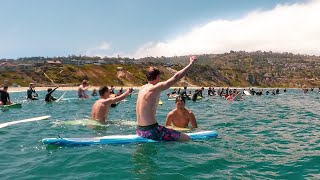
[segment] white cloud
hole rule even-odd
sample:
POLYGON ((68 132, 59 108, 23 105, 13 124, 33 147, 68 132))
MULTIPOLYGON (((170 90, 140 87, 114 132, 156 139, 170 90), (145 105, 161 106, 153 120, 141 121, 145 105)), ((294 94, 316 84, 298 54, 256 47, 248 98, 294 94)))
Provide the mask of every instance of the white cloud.
POLYGON ((106 41, 102 42, 99 46, 92 48, 87 49, 84 53, 85 55, 92 56, 101 56, 99 57, 107 56, 108 52, 108 49, 109 51, 111 47, 111 43, 105 42, 106 41))
POLYGON ((149 42, 143 45, 131 56, 136 58, 150 56, 169 56, 195 54, 212 53, 223 53, 232 50, 237 50, 254 51, 259 50, 266 51, 289 52, 307 54, 313 54, 320 55, 320 22, 318 19, 320 16, 320 0, 313 0, 305 3, 293 4, 285 4, 276 6, 274 9, 266 11, 256 11, 248 13, 246 16, 233 20, 215 20, 201 26, 192 28, 189 32, 163 42, 149 42))

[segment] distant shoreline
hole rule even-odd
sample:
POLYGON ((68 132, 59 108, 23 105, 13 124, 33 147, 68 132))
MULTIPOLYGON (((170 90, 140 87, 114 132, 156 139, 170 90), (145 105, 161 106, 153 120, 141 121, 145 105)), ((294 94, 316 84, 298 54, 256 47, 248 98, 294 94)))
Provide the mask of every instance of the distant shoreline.
MULTIPOLYGON (((250 87, 229 87, 229 89, 247 89, 251 88, 258 89, 281 89, 279 90, 286 89, 302 89, 300 88, 268 88, 250 87)), ((27 91, 28 87, 9 87, 8 92, 12 93, 15 92, 23 92, 27 91)), ((61 87, 56 90, 65 91, 76 91, 78 88, 78 86, 74 86, 70 87, 61 87)), ((35 90, 38 91, 47 91, 48 88, 52 88, 56 86, 49 86, 47 87, 36 87, 35 90)), ((131 87, 123 86, 115 86, 115 89, 118 90, 122 87, 125 91, 127 88, 131 88, 131 87)), ((98 90, 100 86, 91 86, 88 91, 92 91, 94 89, 98 90)), ((187 88, 192 90, 202 88, 200 87, 191 87, 191 86, 187 88)), ((180 88, 183 89, 183 87, 172 87, 169 89, 176 89, 180 88)), ((226 88, 228 87, 212 87, 216 89, 226 88)), ((140 89, 141 87, 141 86, 139 87, 132 87, 134 89, 140 89)), ((206 91, 209 87, 204 87, 206 91)))

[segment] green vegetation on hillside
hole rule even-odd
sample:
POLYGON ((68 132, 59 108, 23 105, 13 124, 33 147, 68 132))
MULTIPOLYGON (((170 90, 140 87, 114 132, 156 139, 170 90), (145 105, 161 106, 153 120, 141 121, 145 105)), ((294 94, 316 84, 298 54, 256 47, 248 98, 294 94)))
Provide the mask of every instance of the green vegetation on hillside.
MULTIPOLYGON (((210 54, 200 55, 197 63, 190 71, 176 86, 231 86, 246 87, 250 86, 265 87, 300 87, 304 85, 311 87, 320 87, 320 57, 303 55, 296 55, 289 53, 257 52, 247 53, 249 52, 237 52, 231 51, 230 53, 218 54, 210 54)), ((151 65, 158 67, 162 72, 162 80, 165 80, 172 76, 175 72, 183 68, 188 62, 188 56, 174 57, 148 57, 136 60, 127 58, 109 58, 89 57, 84 56, 80 57, 72 56, 73 59, 90 61, 103 60, 107 62, 112 61, 112 63, 100 65, 88 64, 80 66, 64 64, 60 67, 37 67, 33 72, 9 71, 11 72, 3 71, 0 75, 0 81, 8 80, 10 84, 14 83, 25 86, 32 82, 36 82, 40 85, 44 86, 54 84, 44 75, 44 71, 56 84, 73 85, 77 85, 84 79, 88 79, 91 85, 137 86, 143 85, 146 81, 144 73, 146 68, 151 65)), ((56 60, 66 60, 70 57, 57 57, 56 60)))

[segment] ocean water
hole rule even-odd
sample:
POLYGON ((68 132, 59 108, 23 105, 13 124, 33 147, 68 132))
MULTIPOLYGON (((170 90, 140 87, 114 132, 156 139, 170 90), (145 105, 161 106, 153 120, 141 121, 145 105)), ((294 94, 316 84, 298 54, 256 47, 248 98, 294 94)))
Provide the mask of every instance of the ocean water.
MULTIPOLYGON (((17 124, 0 129, 0 179, 320 179, 320 94, 316 92, 304 94, 299 90, 289 89, 287 93, 283 92, 279 95, 245 96, 243 101, 229 102, 219 97, 207 97, 203 100, 197 102, 187 101, 187 108, 192 110, 196 117, 199 127, 204 130, 215 130, 219 133, 219 138, 201 141, 149 143, 143 144, 109 145, 82 147, 58 147, 46 146, 41 143, 41 138, 56 137, 91 137, 109 135, 118 135, 135 134, 135 112, 136 94, 109 111, 109 119, 113 124, 100 127, 93 127, 81 123, 82 119, 88 118, 94 100, 76 100, 76 91, 68 91, 65 96, 70 100, 47 104, 42 100, 30 102, 25 101, 26 92, 11 93, 11 100, 23 103, 22 108, 5 110, 0 110, 0 123, 46 115, 52 116, 47 120, 17 124)), ((174 108, 174 101, 166 101, 166 91, 161 96, 164 105, 158 107, 157 118, 160 124, 164 124, 167 113, 174 108)), ((58 97, 65 91, 55 91, 54 96, 58 97)), ((45 92, 39 92, 40 97, 44 97, 45 92)))

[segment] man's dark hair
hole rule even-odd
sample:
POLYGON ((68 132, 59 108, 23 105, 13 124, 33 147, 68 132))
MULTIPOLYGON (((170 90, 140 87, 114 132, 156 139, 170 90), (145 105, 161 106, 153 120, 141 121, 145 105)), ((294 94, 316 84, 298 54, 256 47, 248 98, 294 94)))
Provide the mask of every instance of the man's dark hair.
POLYGON ((52 91, 52 88, 48 88, 47 91, 48 92, 52 91))
POLYGON ((177 96, 175 102, 176 103, 179 101, 183 101, 185 104, 185 98, 184 97, 180 95, 181 96, 177 96))
POLYGON ((152 81, 156 79, 159 74, 160 76, 160 72, 158 68, 154 67, 149 67, 146 73, 146 76, 148 81, 152 81))
POLYGON ((103 96, 105 92, 109 91, 109 88, 107 86, 103 86, 99 88, 99 92, 98 90, 100 96, 103 96))

